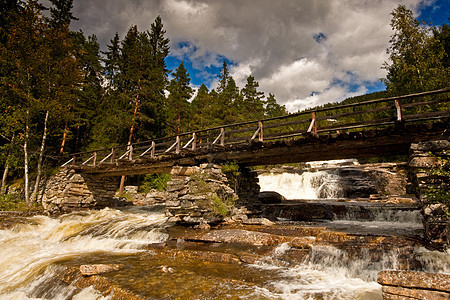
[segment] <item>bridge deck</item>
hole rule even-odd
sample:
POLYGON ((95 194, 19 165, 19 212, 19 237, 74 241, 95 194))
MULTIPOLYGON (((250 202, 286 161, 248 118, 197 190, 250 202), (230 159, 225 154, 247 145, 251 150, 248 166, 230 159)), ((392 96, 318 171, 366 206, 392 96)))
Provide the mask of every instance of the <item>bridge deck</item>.
POLYGON ((112 163, 104 163, 97 165, 76 165, 70 166, 79 172, 104 176, 134 175, 167 172, 175 165, 197 165, 201 163, 230 161, 247 165, 265 165, 335 159, 378 157, 394 155, 408 154, 411 143, 415 142, 450 138, 448 118, 446 122, 439 122, 393 126, 381 129, 335 134, 327 134, 321 135, 311 134, 306 138, 293 138, 274 141, 253 142, 245 144, 234 144, 224 146, 214 145, 194 151, 188 150, 181 151, 177 154, 169 154, 152 158, 146 157, 132 160, 126 159, 119 160, 112 163))

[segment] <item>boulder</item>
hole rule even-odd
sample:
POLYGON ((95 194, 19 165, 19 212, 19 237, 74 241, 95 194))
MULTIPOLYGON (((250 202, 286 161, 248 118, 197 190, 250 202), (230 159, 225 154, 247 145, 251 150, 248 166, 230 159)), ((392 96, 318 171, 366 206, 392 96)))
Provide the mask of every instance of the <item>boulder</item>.
POLYGON ((378 283, 383 286, 383 299, 450 299, 450 275, 446 274, 429 273, 413 271, 381 271, 378 275, 378 283))
POLYGON ((274 191, 264 191, 259 193, 258 198, 259 201, 264 204, 268 204, 281 203, 281 202, 286 200, 286 198, 280 194, 274 191))
POLYGON ((248 225, 260 225, 271 226, 275 224, 269 220, 265 218, 248 218, 250 219, 242 220, 242 222, 243 224, 248 225))

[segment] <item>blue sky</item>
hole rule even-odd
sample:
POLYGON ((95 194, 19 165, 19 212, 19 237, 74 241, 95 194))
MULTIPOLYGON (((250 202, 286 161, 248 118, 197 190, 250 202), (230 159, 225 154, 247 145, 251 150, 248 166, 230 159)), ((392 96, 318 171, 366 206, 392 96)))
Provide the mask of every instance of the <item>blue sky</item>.
POLYGON ((169 69, 174 70, 183 61, 190 75, 193 88, 205 83, 210 89, 217 85, 217 76, 224 60, 228 62, 230 72, 240 87, 244 86, 248 76, 253 75, 260 84, 260 88, 266 95, 273 93, 280 104, 285 104, 290 111, 297 111, 308 107, 342 100, 348 97, 384 89, 384 85, 378 80, 387 74, 380 66, 389 59, 386 51, 392 31, 389 24, 392 10, 401 3, 413 10, 417 18, 440 25, 449 21, 449 0, 286 0, 280 1, 264 0, 74 0, 74 15, 80 19, 72 24, 73 29, 82 29, 87 35, 96 34, 103 49, 117 31, 122 38, 130 26, 136 24, 141 31, 149 29, 156 16, 160 15, 171 42, 171 53, 166 62, 169 69))

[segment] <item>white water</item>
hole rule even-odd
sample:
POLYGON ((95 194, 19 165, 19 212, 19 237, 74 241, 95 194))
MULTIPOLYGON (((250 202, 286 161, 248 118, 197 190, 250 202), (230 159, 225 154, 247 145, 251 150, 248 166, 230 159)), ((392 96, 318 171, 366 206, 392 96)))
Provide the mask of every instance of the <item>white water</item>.
MULTIPOLYGON (((151 213, 134 209, 123 211, 107 208, 103 210, 68 214, 55 219, 43 216, 38 216, 31 218, 31 224, 20 224, 9 230, 0 230, 0 299, 28 299, 26 295, 32 294, 41 282, 49 279, 55 271, 48 267, 54 263, 77 257, 82 254, 97 253, 134 253, 139 251, 148 244, 162 242, 167 239, 167 235, 160 232, 157 226, 165 220, 163 213, 151 213)), ((54 291, 51 299, 65 299, 69 290, 64 289, 60 291, 54 291)), ((91 291, 85 289, 79 299, 89 299, 88 294, 92 294, 92 299, 101 299, 91 291)))
POLYGON ((301 174, 291 173, 273 174, 275 173, 265 174, 258 175, 261 191, 275 191, 282 195, 287 199, 332 199, 341 198, 345 195, 338 183, 339 176, 330 171, 317 171, 315 172, 305 172, 301 174))

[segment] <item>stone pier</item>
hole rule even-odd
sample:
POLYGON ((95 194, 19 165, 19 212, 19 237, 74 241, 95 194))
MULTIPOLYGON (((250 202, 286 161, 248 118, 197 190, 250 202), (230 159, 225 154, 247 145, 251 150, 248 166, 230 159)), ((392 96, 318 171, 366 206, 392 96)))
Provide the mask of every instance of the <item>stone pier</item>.
POLYGON ((119 185, 119 177, 102 177, 93 175, 81 174, 77 173, 73 170, 66 168, 62 168, 59 172, 48 180, 42 200, 43 207, 48 211, 54 213, 95 208, 94 209, 117 206, 121 203, 114 197, 119 185))
POLYGON ((443 157, 448 160, 450 152, 450 142, 447 140, 432 141, 417 143, 411 145, 409 166, 409 177, 411 184, 409 191, 415 194, 421 201, 423 209, 424 220, 425 238, 429 246, 441 251, 450 247, 450 220, 448 216, 449 211, 449 207, 430 198, 429 195, 431 191, 448 191, 450 187, 450 177, 432 171, 438 169, 445 163, 437 157, 443 157))

